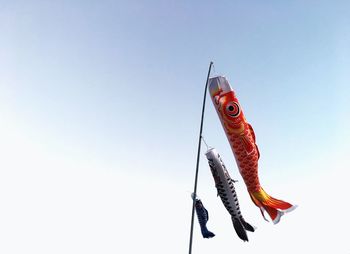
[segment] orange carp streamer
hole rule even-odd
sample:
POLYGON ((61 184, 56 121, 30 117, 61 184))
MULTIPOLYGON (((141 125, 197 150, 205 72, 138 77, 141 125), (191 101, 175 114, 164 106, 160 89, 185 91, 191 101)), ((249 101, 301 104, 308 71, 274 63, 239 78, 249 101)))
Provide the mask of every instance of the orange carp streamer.
POLYGON ((287 202, 273 198, 266 193, 260 184, 258 176, 258 162, 260 155, 256 142, 255 134, 251 125, 245 119, 242 109, 234 92, 225 77, 220 76, 214 77, 209 80, 209 91, 213 102, 234 154, 240 173, 244 180, 251 198, 255 205, 259 207, 265 220, 264 211, 268 213, 274 224, 279 222, 281 217, 283 214, 292 210, 297 207, 287 202))

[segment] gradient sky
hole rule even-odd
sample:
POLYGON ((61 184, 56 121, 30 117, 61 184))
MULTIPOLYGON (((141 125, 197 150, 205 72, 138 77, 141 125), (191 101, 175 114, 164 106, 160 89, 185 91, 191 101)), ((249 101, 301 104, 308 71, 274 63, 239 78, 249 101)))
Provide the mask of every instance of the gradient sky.
POLYGON ((350 2, 343 1, 105 1, 0 1, 0 227, 0 253, 188 253, 191 205, 201 104, 209 61, 214 61, 213 75, 225 75, 236 92, 248 120, 255 130, 260 151, 259 172, 262 185, 271 195, 299 205, 295 211, 284 216, 278 225, 264 222, 258 209, 250 200, 217 115, 208 98, 203 135, 221 154, 233 178, 239 180, 236 186, 245 219, 257 227, 257 231, 249 234, 250 243, 243 243, 236 236, 229 216, 218 197, 205 158, 201 157, 198 192, 211 217, 207 227, 217 234, 212 240, 202 239, 198 225, 195 225, 193 253, 214 253, 221 251, 240 253, 302 253, 306 252, 331 253, 350 253, 347 230, 350 226, 347 183, 350 145, 350 2))

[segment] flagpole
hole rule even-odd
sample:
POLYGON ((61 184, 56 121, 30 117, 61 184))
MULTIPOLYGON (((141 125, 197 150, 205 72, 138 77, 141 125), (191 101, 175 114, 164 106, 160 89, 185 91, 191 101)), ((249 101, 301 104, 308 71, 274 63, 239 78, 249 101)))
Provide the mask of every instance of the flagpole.
POLYGON ((199 162, 201 147, 201 143, 203 126, 205 107, 206 98, 208 83, 210 74, 213 63, 214 62, 210 62, 206 82, 204 93, 203 103, 202 108, 201 120, 199 136, 198 143, 198 149, 197 156, 196 169, 194 187, 194 192, 193 190, 194 195, 192 207, 191 226, 190 234, 189 249, 189 254, 193 253, 192 252, 193 229, 194 223, 194 222, 195 200, 197 192, 198 170, 199 172, 199 162))

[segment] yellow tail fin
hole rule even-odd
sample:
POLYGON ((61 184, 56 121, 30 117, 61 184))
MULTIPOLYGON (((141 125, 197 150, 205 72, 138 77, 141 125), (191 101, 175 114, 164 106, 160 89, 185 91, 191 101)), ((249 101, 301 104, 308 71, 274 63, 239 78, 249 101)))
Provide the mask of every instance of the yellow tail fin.
POLYGON ((264 215, 264 210, 268 213, 274 224, 277 224, 280 220, 281 216, 285 213, 293 210, 298 206, 294 206, 287 202, 280 200, 274 198, 270 196, 261 188, 260 189, 260 190, 256 192, 251 192, 249 193, 253 202, 255 203, 255 205, 259 207, 264 218, 266 220, 265 216, 264 215))

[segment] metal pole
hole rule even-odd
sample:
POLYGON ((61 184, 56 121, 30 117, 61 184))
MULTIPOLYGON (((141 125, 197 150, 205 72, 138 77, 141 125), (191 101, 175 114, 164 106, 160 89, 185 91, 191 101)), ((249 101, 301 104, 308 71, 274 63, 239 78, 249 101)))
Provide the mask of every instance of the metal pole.
POLYGON ((196 165, 196 169, 194 187, 194 196, 192 208, 191 226, 190 235, 189 250, 189 254, 193 253, 192 252, 192 246, 193 232, 194 218, 195 204, 195 200, 197 192, 198 170, 199 172, 199 162, 201 147, 201 142, 203 126, 205 107, 206 98, 208 83, 210 74, 213 63, 214 62, 210 62, 205 88, 202 109, 201 120, 199 136, 198 145, 197 160, 196 165))

